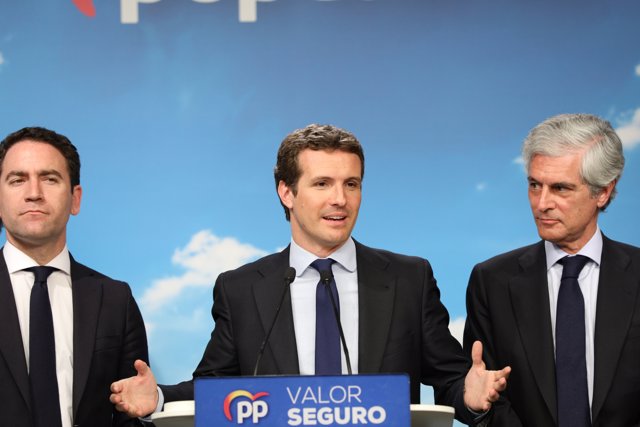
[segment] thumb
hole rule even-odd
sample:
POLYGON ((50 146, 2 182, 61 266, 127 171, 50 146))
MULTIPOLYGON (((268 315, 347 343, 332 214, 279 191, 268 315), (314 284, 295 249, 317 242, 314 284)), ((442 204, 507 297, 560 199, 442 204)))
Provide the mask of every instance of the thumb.
POLYGON ((475 341, 472 347, 472 362, 475 367, 477 367, 480 365, 484 366, 484 363, 482 359, 483 347, 481 341, 475 341))
POLYGON ((136 370, 138 374, 138 376, 147 376, 151 373, 149 366, 142 360, 139 359, 134 362, 134 367, 136 370))

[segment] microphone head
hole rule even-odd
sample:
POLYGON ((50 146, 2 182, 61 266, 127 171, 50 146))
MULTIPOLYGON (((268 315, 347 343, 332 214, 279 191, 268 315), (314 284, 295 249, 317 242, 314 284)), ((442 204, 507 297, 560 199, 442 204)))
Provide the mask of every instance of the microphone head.
POLYGON ((285 272, 285 274, 284 276, 286 281, 290 283, 294 281, 296 275, 296 271, 295 268, 291 267, 288 267, 285 272))

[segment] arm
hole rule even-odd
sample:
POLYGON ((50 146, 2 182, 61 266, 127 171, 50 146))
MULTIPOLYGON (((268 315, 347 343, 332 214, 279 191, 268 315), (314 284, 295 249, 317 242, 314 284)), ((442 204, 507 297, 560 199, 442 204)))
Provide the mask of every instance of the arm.
MULTIPOLYGON (((127 305, 127 317, 125 331, 118 372, 118 378, 125 378, 137 373, 137 377, 131 377, 132 381, 141 375, 140 371, 144 371, 144 378, 150 378, 155 383, 151 371, 146 362, 148 358, 148 350, 145 327, 139 308, 129 290, 127 305)), ((129 394, 135 391, 133 387, 123 387, 128 380, 122 380, 112 384, 111 390, 114 391, 114 385, 119 384, 115 389, 121 392, 111 396, 110 400, 115 406, 113 421, 113 426, 141 425, 137 419, 132 420, 127 417, 137 418, 139 411, 135 405, 135 400, 129 394), (127 399, 123 403, 123 392, 127 399), (127 402, 134 402, 131 407, 127 402)), ((141 415, 147 415, 154 411, 155 407, 151 410, 141 415)))
POLYGON ((423 382, 434 386, 436 403, 452 406, 456 409, 456 418, 465 423, 474 424, 478 415, 471 412, 482 413, 489 410, 506 386, 506 381, 510 371, 508 367, 498 371, 487 370, 482 360, 482 346, 477 347, 473 359, 473 365, 469 368, 469 362, 457 340, 451 336, 449 329, 449 314, 440 301, 440 293, 438 289, 429 264, 425 263, 422 309, 423 313, 423 382))
MULTIPOLYGON (((483 276, 480 267, 476 266, 472 271, 467 290, 467 296, 466 300, 467 312, 464 335, 464 347, 466 355, 471 353, 475 363, 468 376, 472 375, 474 369, 481 370, 486 368, 495 370, 499 367, 496 358, 496 351, 492 332, 492 320, 483 276), (482 342, 479 349, 480 355, 486 364, 476 364, 478 351, 476 342, 482 342)), ((501 395, 496 399, 492 400, 491 426, 511 426, 515 427, 522 426, 522 423, 511 407, 510 403, 505 395, 501 395)))
MULTIPOLYGON (((230 313, 224 288, 224 274, 220 274, 214 287, 214 302, 212 310, 212 315, 215 322, 215 327, 203 356, 192 377, 223 375, 236 375, 237 363, 231 325, 230 313)), ((156 410, 158 402, 157 384, 152 371, 143 361, 138 360, 134 363, 136 375, 125 378, 112 384, 110 400, 115 404, 118 411, 124 412, 133 417, 145 417, 156 410)), ((194 399, 194 392, 193 379, 173 385, 159 385, 165 402, 194 399)))

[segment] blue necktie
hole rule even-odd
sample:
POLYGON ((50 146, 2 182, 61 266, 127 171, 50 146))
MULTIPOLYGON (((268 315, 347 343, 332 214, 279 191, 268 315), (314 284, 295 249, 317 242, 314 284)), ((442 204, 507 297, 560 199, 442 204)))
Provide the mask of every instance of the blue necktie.
POLYGON ((32 411, 34 415, 34 427, 61 427, 61 417, 59 396, 56 372, 55 342, 52 315, 47 285, 47 279, 52 272, 57 270, 52 267, 41 266, 24 269, 34 273, 35 277, 30 299, 29 356, 29 377, 32 401, 32 411))
MULTIPOLYGON (((339 330, 336 317, 329 292, 333 293, 336 306, 339 311, 339 300, 338 293, 335 281, 331 274, 331 279, 328 284, 320 280, 316 289, 316 331, 315 354, 315 375, 340 375, 342 371, 341 366, 341 351, 339 330)), ((327 271, 331 272, 331 267, 335 260, 330 259, 318 259, 310 265, 319 272, 327 271)))
POLYGON ((578 278, 580 271, 589 260, 586 256, 577 255, 563 258, 559 261, 563 266, 560 289, 558 296, 556 318, 556 375, 559 427, 585 427, 591 425, 587 378, 585 348, 585 318, 584 299, 579 287, 578 278))

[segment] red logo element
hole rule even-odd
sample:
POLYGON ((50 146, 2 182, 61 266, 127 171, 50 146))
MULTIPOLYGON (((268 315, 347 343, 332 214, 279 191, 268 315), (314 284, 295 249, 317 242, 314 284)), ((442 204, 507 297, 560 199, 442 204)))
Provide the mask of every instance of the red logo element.
POLYGON ((226 417, 229 421, 233 420, 230 407, 233 400, 239 397, 244 397, 254 401, 262 397, 270 395, 266 392, 259 392, 254 395, 249 392, 245 390, 236 390, 236 391, 229 393, 225 399, 223 404, 224 406, 224 413, 226 417))
POLYGON ((72 0, 73 3, 77 8, 80 12, 87 16, 91 17, 95 17, 96 13, 95 6, 94 8, 93 0, 72 0))

